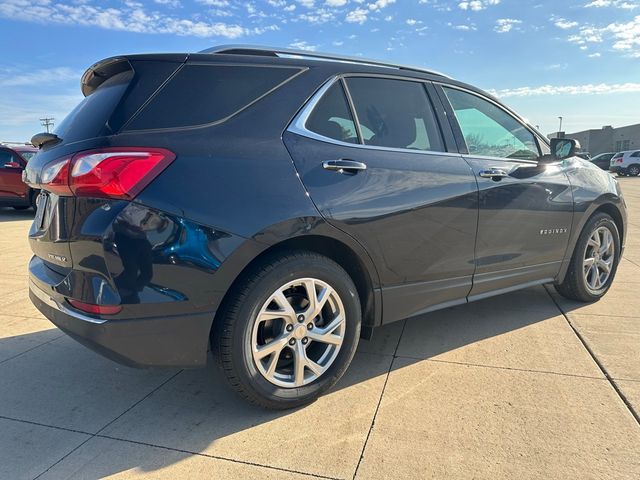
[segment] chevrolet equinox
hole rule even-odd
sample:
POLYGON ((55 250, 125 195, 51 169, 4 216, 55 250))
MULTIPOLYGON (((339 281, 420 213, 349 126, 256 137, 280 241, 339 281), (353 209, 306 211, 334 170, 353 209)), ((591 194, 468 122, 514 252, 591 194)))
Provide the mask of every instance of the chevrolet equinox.
POLYGON ((350 365, 360 338, 369 338, 376 326, 535 285, 553 283, 560 294, 586 303, 600 299, 611 286, 624 244, 626 213, 618 183, 610 174, 574 155, 579 146, 571 139, 548 140, 497 99, 476 88, 432 71, 374 61, 263 47, 227 46, 192 54, 146 54, 112 57, 92 65, 81 78, 82 101, 52 133, 36 134, 32 141, 40 150, 28 164, 23 177, 32 189, 41 190, 29 239, 34 255, 29 264, 30 298, 39 310, 64 332, 110 358, 134 366, 196 367, 205 365, 211 348, 230 385, 250 402, 269 408, 290 408, 310 402, 334 385, 350 365))

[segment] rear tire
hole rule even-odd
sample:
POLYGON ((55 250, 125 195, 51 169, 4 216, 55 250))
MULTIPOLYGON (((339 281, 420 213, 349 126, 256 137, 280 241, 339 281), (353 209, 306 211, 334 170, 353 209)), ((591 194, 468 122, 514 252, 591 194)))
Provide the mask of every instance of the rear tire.
POLYGON ((361 321, 361 309, 357 290, 350 276, 337 264, 328 258, 312 252, 297 251, 278 256, 270 257, 254 267, 238 283, 225 301, 212 331, 212 348, 230 386, 251 403, 270 409, 287 409, 310 403, 330 388, 341 378, 354 356, 360 335, 361 321))
POLYGON ((615 276, 620 257, 620 239, 618 230, 612 218, 604 213, 598 213, 591 218, 584 227, 576 244, 569 267, 563 282, 555 285, 556 290, 564 297, 583 302, 593 302, 598 300, 607 293, 615 276))
POLYGON ((640 175, 640 165, 634 165, 636 164, 629 166, 627 170, 629 176, 636 176, 640 175))

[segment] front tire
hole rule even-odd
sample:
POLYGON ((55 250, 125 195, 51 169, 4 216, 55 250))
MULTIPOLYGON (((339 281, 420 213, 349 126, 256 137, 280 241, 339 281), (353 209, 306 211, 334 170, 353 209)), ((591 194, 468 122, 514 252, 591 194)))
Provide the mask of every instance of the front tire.
POLYGON ((361 311, 358 294, 351 278, 340 266, 328 258, 312 252, 299 251, 267 259, 244 276, 225 301, 212 333, 212 346, 228 382, 242 396, 252 403, 269 409, 287 409, 310 403, 330 388, 341 378, 354 356, 360 335, 361 311))
POLYGON ((598 213, 589 220, 583 229, 574 250, 568 270, 563 282, 555 285, 556 290, 566 298, 583 302, 591 302, 599 300, 609 289, 615 276, 620 257, 620 238, 618 230, 612 218, 604 213, 598 213))
POLYGON ((640 165, 635 165, 636 164, 629 166, 629 168, 627 170, 629 176, 636 176, 640 175, 640 165))

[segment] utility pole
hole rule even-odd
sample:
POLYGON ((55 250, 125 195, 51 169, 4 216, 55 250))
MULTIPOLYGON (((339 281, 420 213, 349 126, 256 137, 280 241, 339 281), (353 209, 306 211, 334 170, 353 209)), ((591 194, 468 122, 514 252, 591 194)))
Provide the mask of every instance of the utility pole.
POLYGON ((561 116, 557 117, 559 118, 559 128, 558 132, 561 132, 562 130, 562 125, 563 117, 561 116))
POLYGON ((50 134, 50 127, 53 127, 54 123, 54 118, 52 117, 47 117, 43 118, 40 118, 41 125, 45 127, 48 134, 49 132, 50 134))

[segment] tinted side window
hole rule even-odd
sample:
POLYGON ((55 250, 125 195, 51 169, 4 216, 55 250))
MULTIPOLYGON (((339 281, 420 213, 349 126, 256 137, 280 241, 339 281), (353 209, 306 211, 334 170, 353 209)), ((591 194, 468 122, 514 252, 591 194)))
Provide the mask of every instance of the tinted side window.
POLYGON ((172 128, 207 124, 222 120, 236 113, 300 71, 296 68, 262 67, 254 66, 196 65, 185 65, 131 122, 126 126, 125 130, 172 128))
POLYGON ((323 136, 340 141, 352 143, 358 143, 357 135, 353 119, 341 82, 336 82, 325 94, 319 102, 309 117, 305 125, 308 130, 323 136))
POLYGON ((640 157, 640 151, 637 151, 635 152, 630 156, 636 158, 640 157))
POLYGON ((445 87, 444 90, 452 106, 461 129, 470 154, 515 159, 533 160, 539 158, 539 152, 534 135, 523 125, 513 117, 492 103, 477 96, 460 90, 445 87))
POLYGON ((347 79, 347 86, 351 95, 363 136, 363 140, 366 145, 424 150, 444 151, 435 115, 423 84, 419 82, 377 78, 352 77, 347 79))

